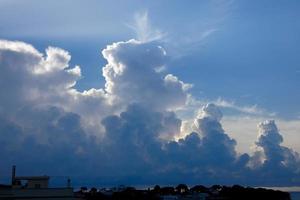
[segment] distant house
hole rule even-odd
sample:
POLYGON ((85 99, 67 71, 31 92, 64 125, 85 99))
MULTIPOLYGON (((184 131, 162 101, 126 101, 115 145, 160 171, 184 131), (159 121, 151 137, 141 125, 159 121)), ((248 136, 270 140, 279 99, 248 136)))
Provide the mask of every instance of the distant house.
POLYGON ((70 181, 68 179, 68 185, 65 187, 49 188, 49 182, 50 176, 16 176, 16 168, 14 165, 12 171, 11 185, 0 185, 0 199, 11 200, 24 200, 22 199, 31 200, 73 200, 75 199, 73 189, 70 185, 70 181))

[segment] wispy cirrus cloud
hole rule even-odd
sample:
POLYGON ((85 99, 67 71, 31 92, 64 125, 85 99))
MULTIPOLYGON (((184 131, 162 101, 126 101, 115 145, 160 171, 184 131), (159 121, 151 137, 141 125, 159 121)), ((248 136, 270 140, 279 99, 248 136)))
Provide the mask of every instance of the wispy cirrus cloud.
POLYGON ((184 109, 177 111, 182 114, 185 115, 185 113, 189 113, 188 117, 196 107, 202 106, 208 103, 213 103, 223 109, 223 111, 229 110, 230 115, 236 116, 245 115, 259 116, 262 117, 275 117, 277 113, 271 112, 255 104, 253 105, 241 105, 231 100, 230 101, 220 97, 216 99, 203 99, 195 98, 194 96, 190 95, 187 101, 187 105, 184 109))
POLYGON ((163 30, 158 27, 154 26, 149 17, 148 11, 140 11, 135 13, 133 22, 125 24, 135 33, 137 39, 142 42, 158 41, 159 40, 164 46, 173 59, 179 58, 186 55, 191 53, 206 43, 208 39, 221 30, 225 20, 228 18, 233 2, 216 1, 216 2, 209 3, 206 5, 210 10, 210 12, 205 12, 206 14, 203 20, 193 19, 192 23, 183 22, 179 24, 180 28, 174 27, 169 27, 168 31, 163 30))
POLYGON ((246 105, 242 106, 237 104, 236 102, 232 101, 228 101, 224 99, 220 98, 216 99, 218 100, 213 100, 212 102, 220 107, 232 109, 237 111, 241 113, 248 114, 259 115, 264 116, 275 117, 277 113, 269 112, 255 104, 256 105, 246 105))
POLYGON ((138 40, 142 42, 148 42, 160 40, 165 39, 163 38, 167 36, 167 33, 163 32, 160 30, 152 26, 148 15, 148 11, 142 11, 144 12, 139 12, 135 13, 133 23, 131 23, 127 24, 128 27, 132 29, 135 33, 138 40))

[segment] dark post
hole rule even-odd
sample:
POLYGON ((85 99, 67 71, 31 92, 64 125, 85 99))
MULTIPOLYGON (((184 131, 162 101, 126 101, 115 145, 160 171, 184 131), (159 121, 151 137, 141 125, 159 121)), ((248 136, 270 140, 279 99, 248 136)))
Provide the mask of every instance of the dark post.
POLYGON ((67 180, 67 187, 70 188, 71 186, 71 179, 69 177, 67 180))
POLYGON ((12 179, 11 177, 12 185, 16 184, 15 183, 16 169, 16 167, 14 164, 12 167, 12 179))

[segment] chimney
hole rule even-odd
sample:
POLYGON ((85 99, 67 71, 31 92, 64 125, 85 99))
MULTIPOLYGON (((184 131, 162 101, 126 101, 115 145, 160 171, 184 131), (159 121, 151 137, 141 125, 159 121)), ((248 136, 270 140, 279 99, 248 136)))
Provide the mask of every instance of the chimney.
POLYGON ((69 177, 67 180, 67 187, 70 188, 71 186, 71 179, 69 177))
POLYGON ((16 170, 16 166, 14 164, 12 167, 12 178, 11 176, 12 185, 16 184, 15 183, 16 170))

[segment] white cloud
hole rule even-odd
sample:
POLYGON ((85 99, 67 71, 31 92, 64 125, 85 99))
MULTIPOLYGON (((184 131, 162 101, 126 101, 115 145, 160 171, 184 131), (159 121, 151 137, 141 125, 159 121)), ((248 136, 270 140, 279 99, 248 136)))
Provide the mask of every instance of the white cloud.
MULTIPOLYGON (((225 130, 230 136, 234 138, 238 141, 237 146, 237 150, 242 153, 249 153, 253 152, 254 148, 254 142, 257 138, 257 124, 262 121, 268 119, 268 117, 260 116, 224 116, 222 122, 225 130)), ((276 117, 275 119, 280 131, 284 138, 283 145, 293 149, 300 153, 299 140, 300 120, 287 120, 276 117)))
POLYGON ((30 45, 20 42, 0 40, 0 63, 2 72, 0 76, 1 78, 0 84, 2 93, 0 102, 1 112, 9 116, 17 115, 15 114, 25 106, 40 106, 45 105, 58 106, 68 111, 78 113, 90 119, 95 118, 99 118, 99 109, 103 113, 107 109, 105 93, 100 90, 91 89, 89 100, 85 99, 86 93, 80 93, 73 87, 81 77, 81 71, 80 66, 70 67, 69 64, 71 57, 67 51, 57 48, 51 47, 47 48, 45 56, 30 45), (96 108, 98 109, 87 116, 88 111, 96 108), (94 108, 90 107, 96 105, 94 108))
POLYGON ((156 68, 164 65, 166 61, 166 54, 163 48, 154 43, 141 43, 140 41, 132 40, 125 42, 120 42, 107 46, 107 48, 102 51, 103 56, 107 59, 108 63, 103 69, 103 75, 106 81, 105 90, 113 99, 115 104, 119 104, 126 105, 132 103, 140 103, 146 106, 150 106, 154 109, 159 109, 163 110, 168 109, 173 109, 185 105, 187 95, 187 91, 190 86, 189 84, 185 84, 173 75, 169 74, 165 75, 157 71, 156 68))
MULTIPOLYGON (((249 164, 251 166, 251 162, 254 161, 255 165, 252 165, 254 169, 259 171, 261 170, 264 174, 265 178, 271 178, 275 176, 280 177, 282 176, 289 177, 289 179, 294 178, 294 173, 299 173, 300 158, 298 153, 293 151, 293 150, 282 145, 283 139, 282 135, 279 132, 274 120, 267 120, 258 124, 258 128, 259 134, 258 138, 255 144, 258 148, 256 154, 257 156, 253 157, 249 164), (256 165, 256 164, 261 162, 261 165, 256 165)), ((290 181, 293 182, 293 180, 290 181)))

